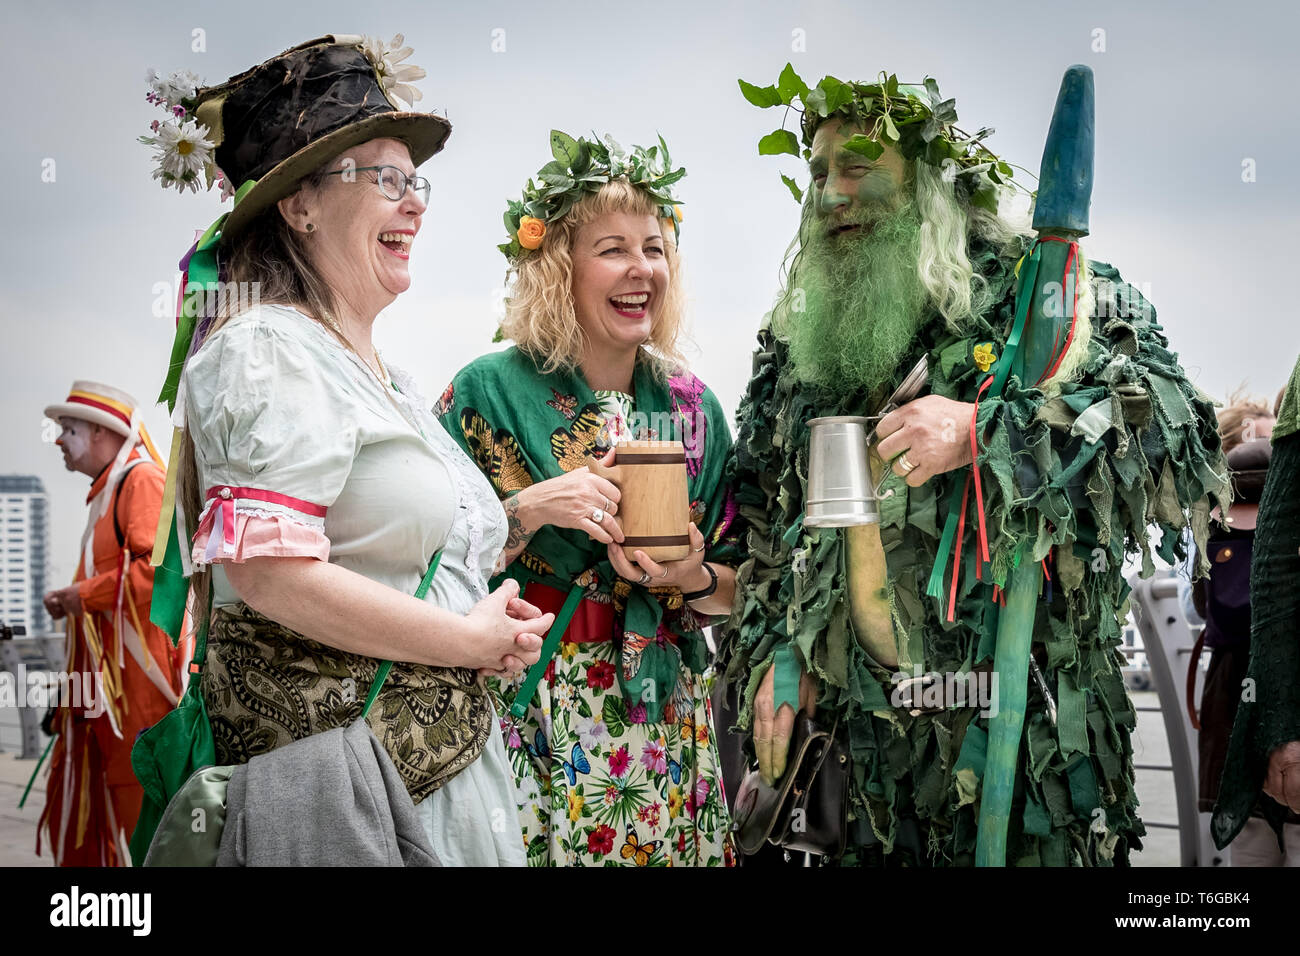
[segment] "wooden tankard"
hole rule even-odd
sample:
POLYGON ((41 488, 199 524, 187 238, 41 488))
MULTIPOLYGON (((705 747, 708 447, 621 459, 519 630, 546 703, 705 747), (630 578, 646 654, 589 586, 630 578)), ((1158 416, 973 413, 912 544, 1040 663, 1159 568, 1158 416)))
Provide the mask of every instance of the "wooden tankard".
POLYGON ((642 441, 623 441, 616 447, 615 466, 606 467, 589 457, 587 465, 592 472, 609 480, 619 487, 622 496, 616 517, 625 536, 622 546, 627 560, 635 562, 634 551, 641 550, 655 563, 685 559, 690 553, 689 530, 689 504, 684 444, 679 441, 642 441))

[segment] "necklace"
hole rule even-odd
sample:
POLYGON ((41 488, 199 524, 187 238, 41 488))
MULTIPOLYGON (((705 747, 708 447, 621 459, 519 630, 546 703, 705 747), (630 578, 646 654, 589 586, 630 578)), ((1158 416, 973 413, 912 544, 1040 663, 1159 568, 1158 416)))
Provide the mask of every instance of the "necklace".
POLYGON ((381 359, 377 350, 372 349, 373 358, 378 366, 378 371, 372 366, 368 366, 372 372, 376 375, 384 386, 388 387, 392 385, 392 381, 381 359))

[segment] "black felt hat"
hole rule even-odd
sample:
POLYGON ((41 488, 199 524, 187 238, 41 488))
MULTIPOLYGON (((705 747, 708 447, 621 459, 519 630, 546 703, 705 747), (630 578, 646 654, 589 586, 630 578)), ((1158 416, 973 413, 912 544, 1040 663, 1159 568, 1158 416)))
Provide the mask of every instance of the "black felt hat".
POLYGON ((416 166, 441 150, 452 128, 446 119, 432 114, 402 110, 386 91, 374 61, 363 46, 363 37, 332 35, 303 43, 215 87, 197 90, 194 114, 210 131, 209 139, 216 143, 215 160, 229 183, 237 189, 252 179, 256 184, 240 197, 222 228, 223 244, 234 238, 260 213, 295 190, 300 181, 335 156, 353 146, 378 138, 395 138, 406 143, 416 166))

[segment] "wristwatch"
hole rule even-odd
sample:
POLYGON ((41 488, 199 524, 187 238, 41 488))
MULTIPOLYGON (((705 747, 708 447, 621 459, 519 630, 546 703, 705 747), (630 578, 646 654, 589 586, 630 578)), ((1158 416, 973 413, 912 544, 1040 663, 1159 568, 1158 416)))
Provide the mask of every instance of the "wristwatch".
POLYGON ((718 578, 716 573, 709 563, 706 562, 701 565, 708 573, 711 579, 710 584, 701 590, 690 592, 684 592, 682 596, 685 602, 692 602, 710 596, 716 591, 718 584, 718 578))

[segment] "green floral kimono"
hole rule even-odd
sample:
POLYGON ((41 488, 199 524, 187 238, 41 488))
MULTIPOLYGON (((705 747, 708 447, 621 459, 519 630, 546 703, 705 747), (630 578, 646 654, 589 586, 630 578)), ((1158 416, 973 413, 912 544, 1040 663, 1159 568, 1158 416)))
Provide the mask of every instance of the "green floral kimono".
MULTIPOLYGON (((575 530, 545 526, 504 574, 519 581, 526 599, 552 611, 575 585, 583 589, 581 603, 522 720, 512 721, 508 713, 519 684, 496 688, 506 743, 516 774, 521 818, 530 865, 729 865, 732 858, 728 816, 709 702, 709 652, 701 627, 710 623, 686 606, 677 588, 642 587, 618 578, 608 560, 606 546, 575 530)), ((482 357, 460 371, 434 411, 505 499, 530 485, 584 467, 588 456, 604 454, 620 434, 685 443, 691 516, 705 536, 707 560, 734 565, 738 550, 730 528, 736 507, 721 478, 732 441, 724 413, 714 394, 688 372, 660 382, 646 363, 637 363, 633 396, 593 392, 579 372, 542 374, 524 353, 514 348, 482 357)))
MULTIPOLYGON (((1130 737, 1136 718, 1122 681, 1121 624, 1129 588, 1121 573, 1125 555, 1140 553, 1145 575, 1154 571, 1148 526, 1163 530, 1156 552, 1173 564, 1188 524, 1202 556, 1212 502, 1228 491, 1211 402, 1186 379, 1147 302, 1105 263, 1092 263, 1099 306, 1084 367, 1055 397, 1010 378, 1000 397, 978 402, 979 468, 991 562, 977 570, 975 494, 954 547, 939 548, 955 486, 959 503, 969 467, 942 474, 913 489, 891 473, 879 508, 890 604, 901 672, 953 675, 988 667, 993 657, 1001 596, 1013 555, 1021 542, 1033 542, 1032 556, 1047 572, 1037 607, 1032 649, 1057 708, 1054 720, 1040 687, 1031 681, 1008 839, 1008 865, 1122 864, 1141 845, 1130 737), (943 575, 943 598, 928 595, 927 583, 937 562, 943 575), (955 590, 950 590, 954 562, 961 566, 955 590)), ((849 615, 841 531, 803 527, 809 418, 873 414, 893 385, 875 395, 821 393, 794 378, 786 345, 764 329, 754 359, 754 373, 738 414, 739 430, 730 474, 750 555, 738 570, 736 605, 719 649, 742 700, 741 725, 749 726, 756 687, 779 648, 789 647, 820 682, 819 717, 846 729, 853 760, 851 862, 897 865, 972 865, 991 710, 958 705, 919 711, 894 705, 894 675, 871 660, 855 640, 849 615)), ((1002 303, 958 337, 934 316, 900 363, 899 380, 924 353, 930 359, 932 393, 974 403, 991 353, 1001 355, 1012 317, 1011 265, 985 256, 987 277, 1002 303)))

